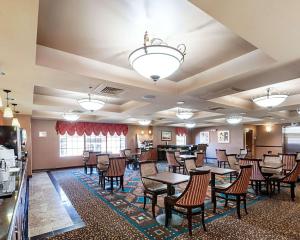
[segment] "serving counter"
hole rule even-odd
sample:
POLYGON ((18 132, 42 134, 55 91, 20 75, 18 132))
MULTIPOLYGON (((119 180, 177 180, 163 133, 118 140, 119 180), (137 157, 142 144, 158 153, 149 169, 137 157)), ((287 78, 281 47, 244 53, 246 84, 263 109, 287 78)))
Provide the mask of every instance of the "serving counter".
POLYGON ((0 198, 0 240, 28 239, 28 190, 27 167, 27 161, 17 161, 20 171, 9 174, 11 175, 10 179, 15 185, 15 190, 10 197, 0 198))

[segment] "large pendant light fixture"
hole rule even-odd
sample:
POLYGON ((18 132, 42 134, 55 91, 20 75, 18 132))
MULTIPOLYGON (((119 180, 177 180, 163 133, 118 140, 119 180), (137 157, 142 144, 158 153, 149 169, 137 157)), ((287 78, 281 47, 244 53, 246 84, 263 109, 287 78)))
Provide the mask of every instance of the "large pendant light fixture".
MULTIPOLYGON (((18 118, 16 116, 16 115, 15 115, 12 120, 12 126, 19 127, 20 127, 20 124, 18 118)), ((12 104, 14 108, 13 110, 15 114, 18 114, 19 112, 20 111, 16 111, 16 108, 17 104, 16 103, 12 103, 12 104)))
POLYGON ((92 87, 90 87, 90 93, 88 94, 88 98, 79 99, 78 102, 82 108, 87 109, 85 110, 92 111, 90 112, 96 111, 100 109, 104 106, 105 103, 104 102, 97 99, 93 99, 91 96, 91 91, 92 87))
POLYGON ((63 117, 65 120, 73 122, 73 121, 77 121, 80 117, 78 114, 74 113, 65 113, 63 116, 63 117))
POLYGON ((6 106, 4 110, 3 117, 6 118, 13 118, 13 112, 11 108, 9 106, 9 96, 8 96, 11 91, 9 90, 4 89, 3 91, 6 93, 6 98, 7 102, 6 106))
POLYGON ((242 116, 238 115, 232 115, 228 117, 227 116, 226 120, 229 124, 234 125, 239 124, 242 120, 243 119, 242 116))
POLYGON ((151 120, 143 119, 144 120, 140 120, 138 121, 140 125, 146 126, 150 124, 151 122, 151 120))
POLYGON ((267 95, 255 98, 253 100, 254 103, 261 107, 267 108, 271 108, 279 105, 285 101, 287 99, 288 95, 282 94, 273 94, 272 95, 270 87, 269 89, 268 87, 267 91, 267 95))
POLYGON ((158 38, 153 38, 151 41, 146 30, 144 37, 144 46, 137 49, 132 52, 129 56, 129 62, 133 69, 141 75, 156 82, 157 80, 161 79, 166 78, 174 73, 180 66, 183 63, 186 50, 186 46, 183 44, 178 45, 176 48, 169 46, 162 40, 158 38))
POLYGON ((196 124, 194 123, 187 123, 184 125, 188 128, 194 128, 196 124))
POLYGON ((193 112, 190 111, 185 109, 179 108, 178 109, 178 110, 176 114, 176 116, 180 119, 185 120, 189 119, 193 116, 193 112))

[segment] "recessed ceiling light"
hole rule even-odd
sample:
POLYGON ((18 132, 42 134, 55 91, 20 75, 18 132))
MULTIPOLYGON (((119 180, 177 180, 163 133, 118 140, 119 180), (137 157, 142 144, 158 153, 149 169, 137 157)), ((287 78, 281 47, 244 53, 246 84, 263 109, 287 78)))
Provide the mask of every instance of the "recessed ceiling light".
POLYGON ((186 102, 182 101, 178 101, 177 104, 180 105, 184 104, 186 102))

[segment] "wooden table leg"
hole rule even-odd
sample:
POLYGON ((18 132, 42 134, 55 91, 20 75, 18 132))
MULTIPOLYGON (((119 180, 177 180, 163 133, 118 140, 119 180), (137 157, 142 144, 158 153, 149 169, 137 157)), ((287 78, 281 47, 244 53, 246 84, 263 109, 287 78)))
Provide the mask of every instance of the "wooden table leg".
POLYGON ((215 174, 213 173, 211 173, 211 201, 212 203, 215 196, 215 190, 214 192, 215 184, 215 174))

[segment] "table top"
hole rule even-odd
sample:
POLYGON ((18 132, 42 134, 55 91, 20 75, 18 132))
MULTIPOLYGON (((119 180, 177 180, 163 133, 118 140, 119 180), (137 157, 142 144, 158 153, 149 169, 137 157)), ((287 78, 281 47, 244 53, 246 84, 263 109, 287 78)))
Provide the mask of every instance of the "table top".
POLYGON ((163 172, 159 173, 155 174, 157 175, 153 175, 142 177, 144 178, 152 180, 166 184, 175 185, 185 182, 189 181, 190 177, 187 175, 180 174, 176 173, 168 172, 163 172))
POLYGON ((194 155, 180 155, 179 157, 183 159, 189 159, 196 158, 196 156, 194 155))
POLYGON ((205 167, 200 167, 195 169, 198 170, 205 171, 210 170, 211 173, 219 175, 223 175, 231 173, 233 173, 237 172, 237 171, 233 169, 223 168, 213 167, 207 166, 203 166, 205 167))
POLYGON ((274 169, 278 169, 283 167, 285 165, 281 163, 269 163, 261 162, 260 165, 260 167, 265 168, 274 169))

